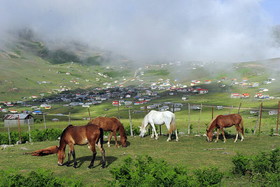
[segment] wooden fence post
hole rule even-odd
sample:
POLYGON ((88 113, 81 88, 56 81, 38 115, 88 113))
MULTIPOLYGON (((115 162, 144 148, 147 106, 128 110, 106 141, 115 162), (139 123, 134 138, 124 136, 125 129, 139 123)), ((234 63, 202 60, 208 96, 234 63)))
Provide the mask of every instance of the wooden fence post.
POLYGON ((258 118, 256 121, 256 123, 254 129, 254 134, 256 134, 258 124, 259 126, 259 132, 260 130, 260 126, 261 122, 260 122, 262 114, 262 102, 259 109, 259 113, 258 118))
POLYGON ((130 133, 132 137, 133 135, 132 122, 131 114, 131 110, 129 108, 129 114, 130 128, 130 133))
POLYGON ((190 120, 191 122, 190 115, 190 103, 188 103, 188 134, 190 134, 190 120))
POLYGON ((118 100, 118 119, 120 119, 120 100, 118 100))
POLYGON ((240 109, 242 104, 241 101, 238 108, 238 115, 240 113, 240 109))
POLYGON ((260 110, 259 123, 259 135, 261 132, 261 126, 262 114, 262 110, 263 104, 262 102, 260 106, 260 110))
POLYGON ((69 112, 69 114, 68 119, 69 117, 68 121, 68 125, 72 124, 71 123, 71 112, 69 112))
POLYGON ((9 145, 11 145, 11 141, 10 128, 8 123, 8 133, 9 145))
POLYGON ((214 106, 212 106, 212 121, 214 117, 214 106))
POLYGON ((46 130, 46 122, 45 113, 43 111, 43 116, 44 126, 46 130))
POLYGON ((88 112, 89 118, 91 121, 91 116, 89 107, 88 106, 88 112))
POLYGON ((31 136, 30 123, 30 119, 27 119, 28 124, 28 128, 29 138, 29 142, 31 142, 32 141, 31 136))
POLYGON ((202 103, 201 103, 199 116, 198 125, 198 134, 200 134, 201 118, 202 110, 202 103))
POLYGON ((280 110, 280 101, 278 101, 278 107, 277 118, 276 131, 277 136, 279 133, 278 126, 279 128, 279 124, 280 110))
POLYGON ((18 125, 19 137, 19 141, 21 144, 21 133, 20 120, 20 116, 18 114, 18 125))

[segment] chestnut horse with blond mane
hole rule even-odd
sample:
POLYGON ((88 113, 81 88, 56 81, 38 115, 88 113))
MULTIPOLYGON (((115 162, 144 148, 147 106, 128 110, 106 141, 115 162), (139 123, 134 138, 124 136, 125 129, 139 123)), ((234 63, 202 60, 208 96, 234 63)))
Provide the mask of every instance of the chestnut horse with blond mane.
POLYGON ((244 139, 244 130, 243 121, 242 117, 238 114, 230 114, 228 115, 219 115, 214 119, 211 121, 206 131, 207 133, 207 139, 208 141, 212 141, 213 139, 213 131, 216 127, 217 129, 217 133, 215 142, 217 142, 219 138, 219 132, 221 129, 224 140, 225 143, 226 141, 225 135, 224 131, 224 128, 235 126, 237 132, 236 137, 234 141, 235 143, 238 139, 239 132, 241 136, 241 141, 245 140, 244 139))
POLYGON ((123 125, 117 118, 113 117, 98 117, 89 121, 88 124, 94 124, 98 126, 104 130, 105 131, 109 131, 111 132, 108 138, 108 147, 110 147, 110 142, 113 135, 114 135, 116 148, 117 147, 119 147, 116 134, 118 131, 120 135, 120 141, 122 145, 122 147, 127 147, 127 138, 125 130, 123 125))
POLYGON ((102 154, 102 158, 101 163, 103 169, 105 166, 105 151, 103 147, 103 130, 96 125, 90 124, 92 125, 78 126, 68 125, 61 134, 60 141, 57 153, 58 157, 58 165, 62 167, 65 156, 65 150, 67 145, 69 146, 68 161, 66 165, 69 166, 70 162, 71 155, 73 156, 74 164, 74 168, 78 167, 77 166, 76 156, 74 148, 74 145, 84 145, 88 144, 92 152, 93 153, 91 162, 88 168, 92 168, 94 165, 95 158, 97 153, 96 148, 95 149, 96 143, 102 154))

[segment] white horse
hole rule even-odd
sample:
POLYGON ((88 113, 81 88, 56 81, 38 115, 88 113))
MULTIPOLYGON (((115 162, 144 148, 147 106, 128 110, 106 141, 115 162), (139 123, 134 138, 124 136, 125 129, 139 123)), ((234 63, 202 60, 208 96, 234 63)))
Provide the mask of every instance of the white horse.
POLYGON ((155 128, 155 124, 158 125, 160 125, 165 124, 168 130, 169 137, 168 137, 167 141, 170 141, 171 139, 171 134, 174 130, 175 131, 176 139, 176 141, 178 141, 178 137, 177 130, 175 124, 175 114, 169 111, 159 112, 160 111, 151 110, 144 118, 142 122, 142 124, 140 128, 140 135, 138 136, 144 137, 144 136, 146 132, 146 128, 149 123, 152 127, 152 133, 151 138, 153 138, 158 139, 158 135, 155 128))

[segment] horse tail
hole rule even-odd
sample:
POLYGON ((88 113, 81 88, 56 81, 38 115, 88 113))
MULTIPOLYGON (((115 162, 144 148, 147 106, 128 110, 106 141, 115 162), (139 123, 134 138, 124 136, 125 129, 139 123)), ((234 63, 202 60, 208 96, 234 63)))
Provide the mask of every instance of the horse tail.
POLYGON ((169 131, 168 133, 170 134, 174 131, 176 130, 175 117, 176 119, 175 115, 173 115, 171 121, 169 131))
POLYGON ((96 144, 100 143, 100 146, 103 147, 104 139, 104 130, 101 128, 99 128, 100 134, 98 139, 97 140, 96 144))
POLYGON ((242 117, 240 116, 241 117, 241 121, 239 125, 242 133, 244 136, 244 126, 243 122, 244 122, 242 117))

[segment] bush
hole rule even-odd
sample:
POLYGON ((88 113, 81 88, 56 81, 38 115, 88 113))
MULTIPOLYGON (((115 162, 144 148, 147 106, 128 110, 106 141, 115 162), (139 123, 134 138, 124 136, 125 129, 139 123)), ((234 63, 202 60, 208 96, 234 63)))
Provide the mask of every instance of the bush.
POLYGON ((263 152, 255 156, 246 156, 239 154, 233 157, 232 161, 234 165, 233 172, 234 174, 248 175, 254 180, 263 185, 260 186, 276 186, 280 184, 280 150, 279 148, 267 153, 263 152))
MULTIPOLYGON (((140 134, 140 128, 136 127, 138 128, 134 127, 132 129, 134 137, 135 136, 136 136, 140 134)), ((125 131, 127 136, 131 135, 130 126, 125 126, 125 131)))
POLYGON ((233 172, 235 174, 239 174, 244 175, 250 170, 249 167, 250 158, 244 155, 238 154, 232 158, 232 161, 234 165, 233 172))
POLYGON ((79 187, 77 186, 82 186, 81 182, 76 180, 63 178, 58 178, 54 176, 51 172, 44 170, 30 171, 27 175, 23 175, 19 173, 20 172, 14 170, 6 171, 0 170, 0 187, 13 186, 20 186, 37 187, 46 186, 50 187, 69 186, 74 186, 79 187))
MULTIPOLYGON (((62 130, 60 129, 47 129, 41 130, 35 129, 30 132, 31 136, 31 140, 35 142, 38 141, 53 140, 57 140, 60 136, 62 132, 62 130)), ((0 144, 9 144, 9 140, 8 135, 7 133, 0 133, 0 144)), ((19 139, 19 133, 14 131, 12 132, 10 132, 11 144, 15 144, 19 139)), ((21 132, 21 142, 24 143, 28 141, 29 141, 29 133, 27 132, 21 132)))
POLYGON ((222 174, 215 169, 199 170, 195 172, 195 176, 189 175, 186 169, 179 167, 172 167, 168 165, 165 161, 160 160, 154 161, 151 157, 147 156, 139 156, 134 159, 130 157, 126 158, 121 166, 113 168, 110 172, 115 180, 109 182, 109 186, 195 186, 216 185, 220 183, 222 178, 222 174), (199 180, 201 177, 204 179, 199 180))
POLYGON ((194 172, 198 181, 199 181, 201 187, 202 186, 213 186, 218 185, 221 181, 223 177, 223 173, 219 172, 217 168, 211 168, 207 169, 199 169, 194 172))

